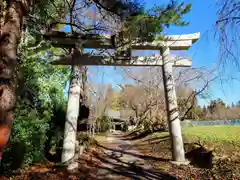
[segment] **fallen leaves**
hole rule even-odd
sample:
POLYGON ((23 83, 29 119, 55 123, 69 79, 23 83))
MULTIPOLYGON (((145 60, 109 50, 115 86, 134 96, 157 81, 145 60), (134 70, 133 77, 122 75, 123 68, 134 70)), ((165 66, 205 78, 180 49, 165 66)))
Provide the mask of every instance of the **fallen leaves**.
MULTIPOLYGON (((171 164, 168 160, 162 161, 160 159, 171 159, 170 146, 170 140, 163 139, 160 141, 156 141, 156 137, 150 136, 139 140, 132 141, 128 146, 123 146, 119 140, 119 142, 107 143, 103 140, 104 146, 111 149, 121 150, 121 148, 127 148, 127 152, 130 149, 138 152, 137 155, 140 155, 144 161, 144 165, 150 165, 155 171, 165 173, 178 179, 194 180, 203 179, 218 180, 225 179, 240 180, 240 162, 236 155, 236 151, 232 153, 235 158, 231 157, 225 155, 225 158, 219 158, 215 158, 213 163, 214 165, 212 169, 203 169, 195 167, 191 165, 185 166, 183 165, 179 166, 171 164), (154 141, 147 139, 149 138, 155 138, 154 141)), ((27 180, 31 179, 44 180, 48 179, 51 180, 63 180, 67 179, 70 180, 91 179, 91 180, 104 178, 98 174, 107 173, 113 175, 114 171, 104 169, 105 162, 111 162, 112 159, 106 158, 106 152, 104 148, 95 145, 88 149, 88 151, 78 160, 79 164, 79 168, 77 172, 73 174, 70 174, 62 169, 58 169, 54 163, 37 164, 25 169, 18 174, 13 177, 0 177, 1 180, 27 180)), ((114 175, 114 179, 131 179, 131 178, 119 175, 114 175)), ((219 150, 215 156, 219 157, 223 155, 219 150)), ((125 166, 121 166, 123 169, 128 170, 125 166)), ((223 151, 225 153, 226 149, 223 151)))

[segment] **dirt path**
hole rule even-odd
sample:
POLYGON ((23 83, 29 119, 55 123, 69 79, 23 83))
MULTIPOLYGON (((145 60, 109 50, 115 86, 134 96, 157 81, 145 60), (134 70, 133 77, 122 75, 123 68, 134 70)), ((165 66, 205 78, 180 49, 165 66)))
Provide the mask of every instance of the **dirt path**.
POLYGON ((239 180, 239 163, 235 164, 235 162, 216 161, 214 167, 211 169, 203 169, 192 166, 194 165, 182 166, 176 166, 170 163, 171 153, 170 154, 171 146, 169 138, 167 135, 161 137, 149 136, 138 134, 111 133, 101 136, 97 136, 98 143, 91 145, 85 153, 78 159, 79 167, 75 173, 70 174, 60 167, 57 167, 55 163, 47 162, 33 165, 25 169, 23 169, 9 176, 0 176, 0 180, 47 180, 45 179, 54 180, 127 180, 131 179, 136 180, 144 179, 149 180, 188 179, 233 179, 239 180))
POLYGON ((168 175, 168 174, 161 171, 155 169, 150 165, 148 163, 145 155, 140 154, 137 150, 134 150, 132 145, 129 140, 123 140, 123 133, 111 133, 113 134, 108 134, 105 140, 99 142, 99 146, 101 150, 98 154, 95 154, 95 161, 100 162, 97 168, 96 175, 93 179, 137 179, 135 180, 142 179, 152 180, 167 179, 177 179, 172 176, 168 175))
POLYGON ((130 140, 126 140, 123 133, 110 133, 105 136, 102 136, 101 139, 97 139, 98 143, 94 146, 90 146, 89 149, 78 159, 79 166, 78 170, 74 173, 70 174, 59 167, 58 169, 54 163, 45 163, 32 166, 10 177, 0 176, 0 179, 6 180, 10 179, 17 180, 47 180, 45 179, 54 180, 120 180, 127 180, 131 179, 136 180, 162 180, 160 179, 169 180, 176 179, 175 177, 170 175, 159 168, 158 169, 150 165, 153 159, 156 161, 162 161, 162 159, 154 157, 139 153, 134 146, 130 140))

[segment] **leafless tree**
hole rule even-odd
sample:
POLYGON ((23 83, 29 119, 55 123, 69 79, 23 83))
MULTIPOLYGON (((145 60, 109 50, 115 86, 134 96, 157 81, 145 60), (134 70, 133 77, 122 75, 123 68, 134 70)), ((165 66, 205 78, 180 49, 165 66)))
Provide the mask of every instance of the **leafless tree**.
POLYGON ((110 85, 98 84, 90 84, 89 95, 90 113, 90 118, 92 122, 93 127, 93 131, 101 132, 101 124, 100 124, 102 119, 101 118, 107 114, 107 110, 111 105, 113 101, 113 94, 109 94, 110 85))
POLYGON ((239 54, 240 56, 239 46, 240 38, 239 40, 240 34, 239 28, 240 22, 240 2, 237 0, 220 0, 217 2, 218 8, 218 20, 216 21, 217 31, 216 35, 219 39, 220 47, 220 61, 226 63, 227 61, 239 65, 239 54))
MULTIPOLYGON (((164 121, 166 124, 166 113, 164 95, 162 77, 162 72, 160 68, 139 68, 138 69, 132 68, 127 70, 125 68, 118 71, 120 72, 122 71, 126 79, 132 79, 135 83, 132 85, 122 86, 121 99, 126 108, 130 108, 135 111, 135 116, 141 124, 145 119, 152 126, 157 123, 164 125, 164 121)), ((197 105, 196 96, 206 95, 208 89, 211 82, 216 78, 214 75, 203 68, 175 68, 174 75, 176 83, 176 88, 178 99, 179 108, 182 119, 185 119, 186 115, 197 105)))

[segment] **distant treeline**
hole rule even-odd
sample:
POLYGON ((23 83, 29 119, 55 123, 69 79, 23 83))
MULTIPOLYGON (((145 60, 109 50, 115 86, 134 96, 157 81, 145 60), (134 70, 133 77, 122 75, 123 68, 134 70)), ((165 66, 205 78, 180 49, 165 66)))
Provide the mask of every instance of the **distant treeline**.
MULTIPOLYGON (((190 113, 183 119, 190 119, 200 121, 210 121, 210 122, 218 120, 240 120, 240 102, 231 105, 227 105, 220 99, 216 99, 218 100, 212 100, 209 104, 208 106, 201 107, 196 105, 192 107, 191 111, 189 111, 190 113)), ((225 121, 219 121, 219 123, 223 123, 225 121)), ((208 122, 204 122, 202 123, 206 123, 208 122)))

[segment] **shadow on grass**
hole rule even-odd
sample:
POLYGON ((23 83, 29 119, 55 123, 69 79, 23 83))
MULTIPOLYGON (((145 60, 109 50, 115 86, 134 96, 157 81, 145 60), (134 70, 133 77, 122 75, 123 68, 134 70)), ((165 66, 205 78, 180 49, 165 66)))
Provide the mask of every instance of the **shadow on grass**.
POLYGON ((158 132, 166 132, 166 130, 161 128, 156 129, 151 131, 150 130, 148 131, 149 130, 144 131, 136 130, 122 137, 124 138, 121 139, 126 140, 136 140, 144 138, 151 134, 158 132))
MULTIPOLYGON (((186 158, 190 160, 191 164, 192 165, 199 168, 210 169, 212 168, 213 164, 213 158, 212 151, 207 150, 207 149, 198 143, 184 143, 185 153, 186 158)), ((146 139, 143 140, 141 144, 137 145, 140 148, 144 146, 146 147, 146 146, 150 147, 156 145, 157 145, 157 150, 155 146, 155 151, 158 152, 164 152, 170 148, 171 148, 170 136, 168 135, 164 135, 166 136, 157 137, 153 137, 146 139)), ((168 150, 171 151, 171 149, 168 150)))
POLYGON ((129 137, 134 136, 141 130, 137 129, 132 131, 131 132, 124 135, 122 136, 125 137, 129 137))
POLYGON ((146 143, 147 142, 149 144, 157 144, 162 142, 169 141, 170 140, 170 136, 168 135, 164 135, 166 136, 157 137, 153 137, 142 141, 146 143))
MULTIPOLYGON (((207 150, 205 147, 198 143, 184 143, 185 152, 185 157, 190 160, 191 164, 192 165, 196 167, 201 168, 211 169, 213 164, 212 162, 213 158, 212 151, 207 150)), ((170 136, 168 135, 164 135, 166 136, 159 137, 155 137, 148 139, 142 141, 145 143, 145 146, 149 145, 149 146, 157 144, 160 149, 157 150, 160 151, 164 151, 167 146, 170 146, 170 136)))

